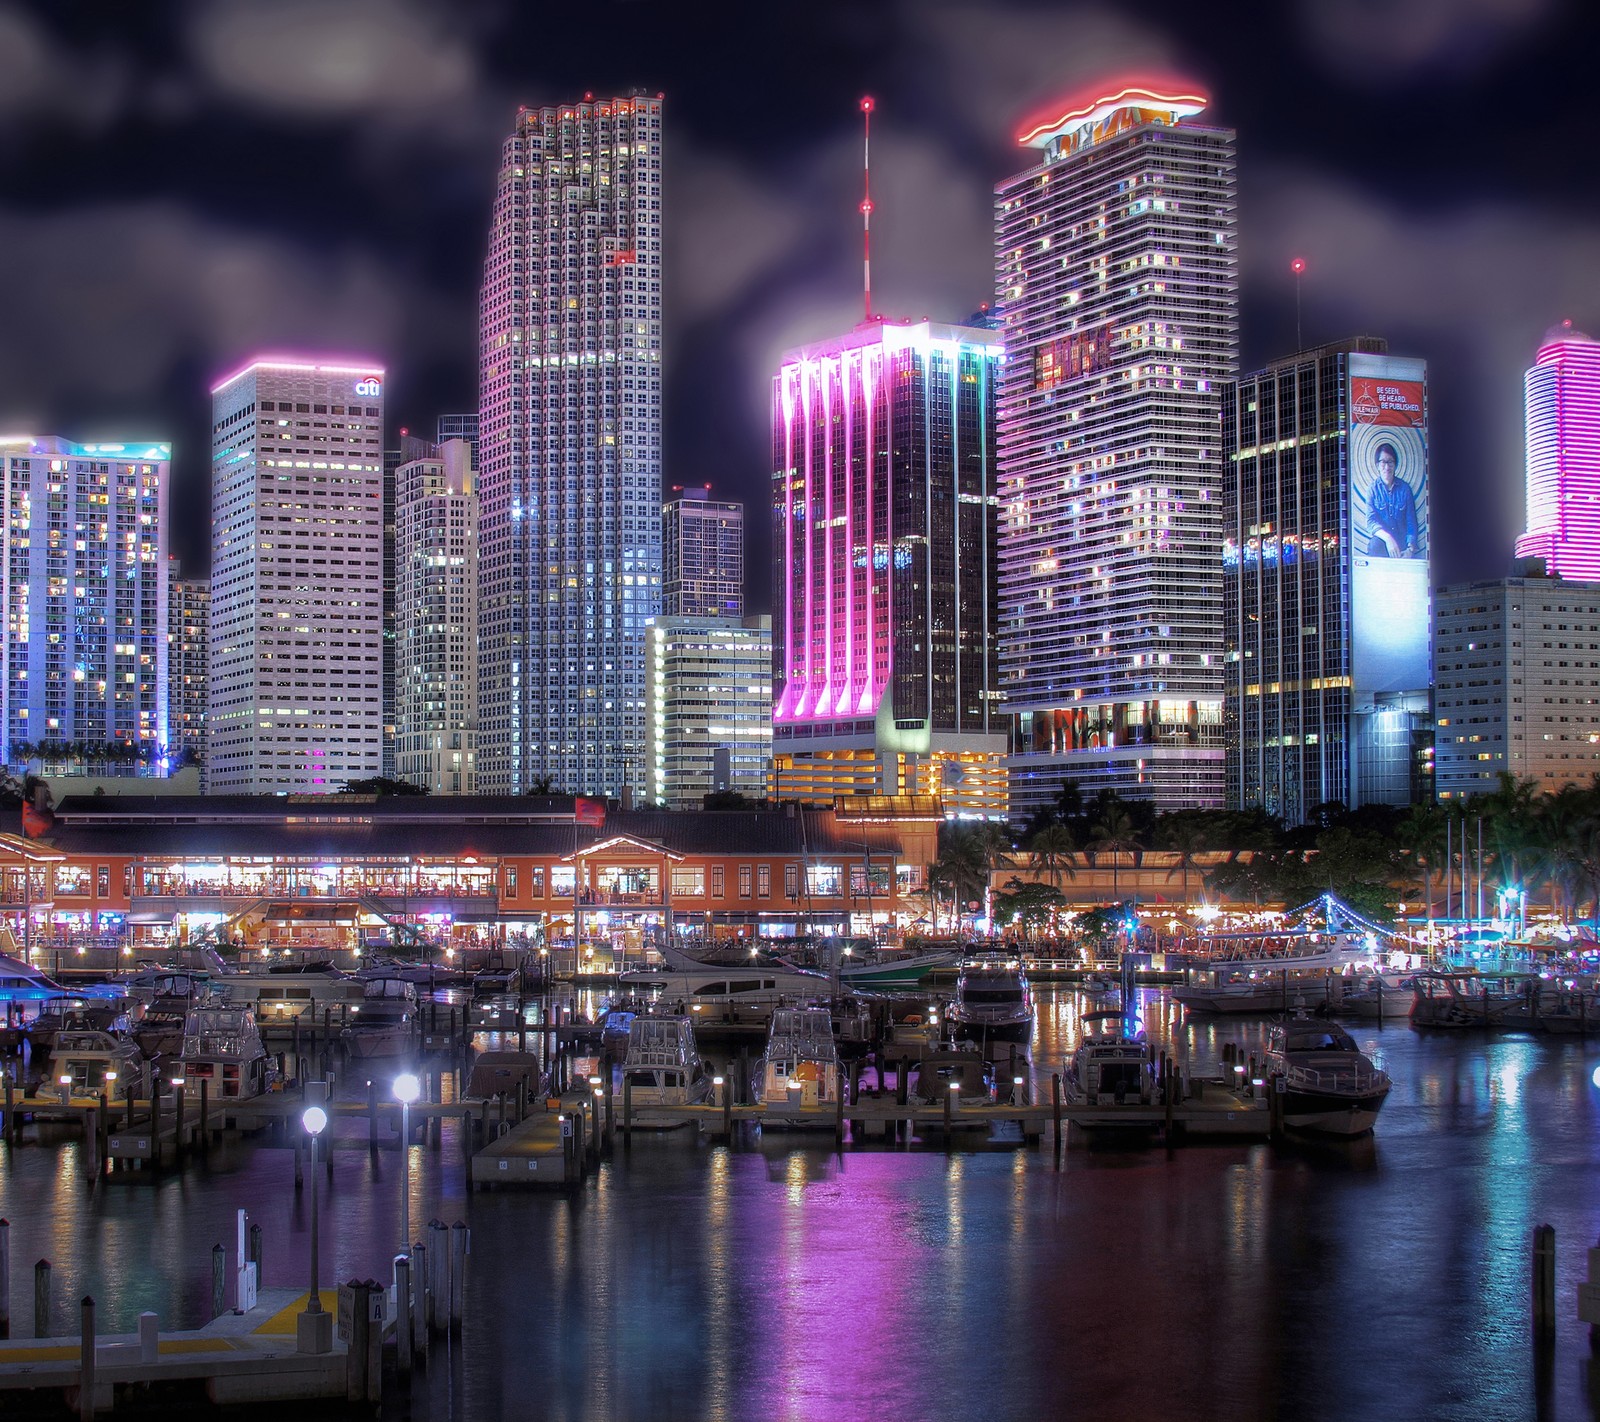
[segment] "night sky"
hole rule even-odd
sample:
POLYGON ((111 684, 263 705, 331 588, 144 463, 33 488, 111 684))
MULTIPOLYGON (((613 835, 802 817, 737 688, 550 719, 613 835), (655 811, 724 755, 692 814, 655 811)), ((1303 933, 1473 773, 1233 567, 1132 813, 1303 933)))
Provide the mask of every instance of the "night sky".
POLYGON ((175 441, 174 550, 193 571, 209 561, 208 383, 259 350, 371 354, 388 365, 390 422, 431 434, 437 413, 475 408, 477 294, 497 152, 517 107, 643 89, 667 94, 667 482, 711 484, 751 504, 750 587, 754 607, 767 605, 768 378, 784 346, 844 331, 859 317, 859 96, 874 95, 874 304, 888 314, 960 319, 992 296, 991 201, 994 181, 1031 164, 1011 138, 1019 119, 1108 75, 1186 74, 1214 97, 1205 119, 1238 129, 1245 368, 1294 347, 1293 255, 1305 257, 1304 342, 1369 331, 1430 362, 1436 582, 1503 574, 1522 523, 1521 376, 1545 330, 1563 318, 1600 335, 1600 160, 1592 112, 1593 55, 1600 53, 1600 7, 1587 0, 1279 0, 1257 5, 847 0, 786 6, 698 1, 212 0, 0 5, 0 431, 175 441))

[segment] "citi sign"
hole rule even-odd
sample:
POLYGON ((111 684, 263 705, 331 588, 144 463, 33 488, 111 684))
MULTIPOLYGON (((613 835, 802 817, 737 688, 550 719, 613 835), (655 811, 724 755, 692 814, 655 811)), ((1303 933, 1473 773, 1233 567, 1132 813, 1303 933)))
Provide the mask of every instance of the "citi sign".
POLYGON ((378 397, 381 393, 381 382, 375 378, 368 378, 354 384, 354 393, 359 396, 366 397, 378 397))

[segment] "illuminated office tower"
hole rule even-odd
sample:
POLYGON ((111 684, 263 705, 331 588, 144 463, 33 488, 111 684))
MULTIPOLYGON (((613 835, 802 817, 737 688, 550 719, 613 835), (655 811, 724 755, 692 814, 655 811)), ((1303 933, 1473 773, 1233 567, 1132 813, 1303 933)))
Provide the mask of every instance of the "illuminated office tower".
POLYGON ((1237 373, 1237 303, 1234 133, 1191 121, 1207 104, 1199 95, 1133 86, 1063 105, 1019 133, 1020 144, 1038 151, 1038 163, 997 186, 997 284, 1007 355, 999 390, 1001 684, 1012 738, 1010 812, 1021 817, 1053 803, 1069 778, 1090 795, 1104 787, 1169 808, 1221 805, 1223 799, 1221 545, 1220 382, 1237 373))
POLYGON ((743 503, 711 499, 709 486, 672 489, 663 506, 663 613, 668 616, 740 618, 743 614, 743 503))
POLYGON ((169 561, 168 631, 168 749, 196 760, 203 758, 206 709, 210 579, 179 576, 175 559, 169 561))
POLYGON ((478 439, 479 417, 476 412, 440 415, 437 421, 437 442, 441 444, 451 439, 464 439, 472 445, 475 453, 478 439))
POLYGON ((648 727, 649 799, 675 810, 700 809, 705 795, 722 790, 762 800, 768 793, 772 737, 772 641, 770 617, 664 616, 655 619, 649 631, 648 727))
POLYGON ((211 601, 206 783, 209 793, 328 792, 350 779, 376 777, 382 770, 384 531, 382 422, 383 370, 374 364, 259 358, 213 388, 211 601))
POLYGON ((775 793, 783 799, 827 800, 838 794, 938 794, 952 814, 1004 816, 1006 740, 998 709, 993 627, 996 522, 994 390, 1003 348, 991 329, 928 323, 895 323, 873 318, 843 337, 788 352, 773 386, 774 476, 773 748, 775 793))
POLYGON ((1227 806, 1234 809, 1261 808, 1294 826, 1324 803, 1404 805, 1432 794, 1426 782, 1430 671, 1429 555, 1430 549, 1426 369, 1422 360, 1389 356, 1383 339, 1362 337, 1298 353, 1222 386, 1223 522, 1222 565, 1227 806))
POLYGON ((1527 531, 1516 541, 1517 558, 1542 558, 1549 577, 1600 582, 1600 344, 1571 328, 1570 322, 1549 332, 1525 378, 1527 531))
POLYGON ((0 764, 20 769, 44 745, 90 748, 97 753, 109 744, 150 758, 168 743, 167 599, 169 570, 166 550, 170 444, 142 442, 78 444, 58 437, 0 438, 0 527, 5 531, 0 566, 0 608, 5 630, 4 676, 0 678, 0 764))
POLYGON ((432 447, 396 469, 397 599, 396 771, 399 778, 438 794, 474 794, 476 786, 478 579, 478 510, 471 442, 455 438, 432 447))
POLYGON ((521 793, 544 779, 565 792, 614 795, 644 787, 646 625, 661 602, 662 104, 659 98, 633 95, 520 112, 503 148, 481 296, 479 470, 482 576, 478 787, 485 793, 521 793))

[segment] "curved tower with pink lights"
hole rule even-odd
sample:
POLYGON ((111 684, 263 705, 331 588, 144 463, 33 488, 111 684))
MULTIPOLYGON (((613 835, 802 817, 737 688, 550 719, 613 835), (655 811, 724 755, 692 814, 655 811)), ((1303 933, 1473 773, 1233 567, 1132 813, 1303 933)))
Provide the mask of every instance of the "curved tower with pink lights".
POLYGON ((1518 558, 1543 558, 1548 574, 1570 580, 1600 581, 1600 344, 1565 323, 1548 334, 1525 378, 1527 531, 1515 543, 1518 558))

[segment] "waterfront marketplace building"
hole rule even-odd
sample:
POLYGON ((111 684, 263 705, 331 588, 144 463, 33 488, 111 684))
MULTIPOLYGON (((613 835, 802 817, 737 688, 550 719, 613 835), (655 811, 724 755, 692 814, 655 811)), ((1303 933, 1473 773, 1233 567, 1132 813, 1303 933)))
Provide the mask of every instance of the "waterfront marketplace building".
POLYGON ((577 944, 601 968, 609 956, 640 950, 672 934, 717 937, 784 936, 807 932, 891 933, 926 913, 926 866, 934 859, 942 807, 937 797, 852 797, 824 810, 757 812, 609 812, 602 826, 577 824, 571 797, 394 797, 332 796, 66 797, 46 840, 0 835, 0 916, 20 946, 119 940, 131 957, 213 936, 246 949, 319 947, 352 950, 421 937, 444 949, 577 944))

